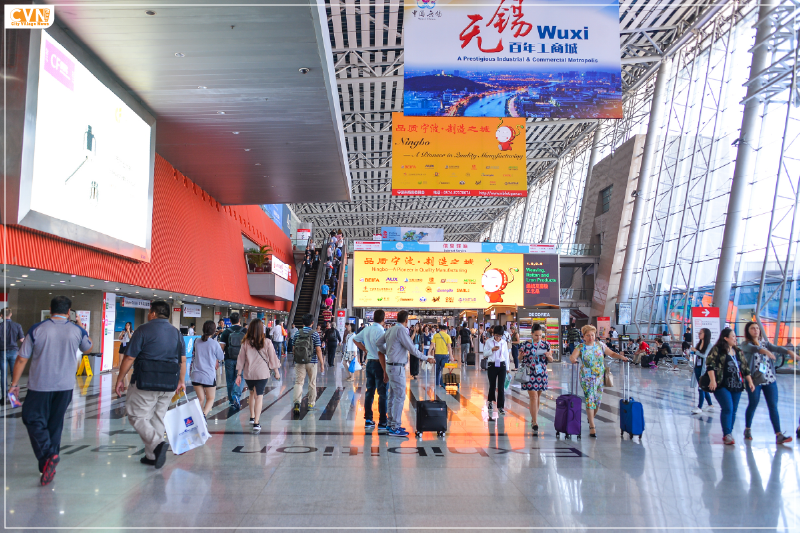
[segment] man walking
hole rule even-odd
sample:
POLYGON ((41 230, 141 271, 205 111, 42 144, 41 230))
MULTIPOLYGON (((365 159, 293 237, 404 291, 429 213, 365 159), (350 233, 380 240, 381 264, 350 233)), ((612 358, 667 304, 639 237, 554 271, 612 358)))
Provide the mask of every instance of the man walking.
POLYGON ((375 428, 372 406, 376 389, 379 397, 379 414, 378 429, 379 433, 385 433, 388 429, 386 392, 387 388, 384 379, 384 372, 380 362, 377 341, 385 334, 384 323, 386 313, 382 310, 375 310, 373 317, 373 322, 355 336, 354 343, 359 349, 367 352, 366 377, 367 387, 364 406, 365 416, 365 430, 370 431, 375 428))
POLYGON ((71 402, 75 383, 76 355, 78 350, 85 353, 91 349, 92 343, 84 329, 68 320, 72 302, 65 296, 57 296, 51 300, 50 309, 51 317, 31 327, 26 336, 14 364, 11 387, 9 391, 19 398, 19 381, 29 358, 31 362, 28 380, 28 391, 22 407, 22 421, 26 427, 41 475, 40 482, 42 486, 49 484, 55 475, 55 468, 60 460, 59 453, 65 412, 71 402))
POLYGON ((117 394, 120 398, 125 391, 125 378, 132 365, 133 370, 126 398, 126 411, 129 421, 145 444, 145 456, 140 459, 140 463, 160 469, 166 461, 167 444, 164 440, 164 419, 173 395, 185 390, 186 360, 183 336, 170 322, 170 305, 163 301, 153 301, 151 305, 147 323, 137 328, 132 336, 125 355, 121 362, 115 388, 117 394))
POLYGON ((461 348, 461 360, 462 364, 466 363, 466 357, 470 350, 471 340, 472 336, 466 322, 464 322, 461 329, 459 333, 461 348))
POLYGON ((0 326, 0 350, 3 350, 3 356, 0 360, 0 365, 2 368, 2 390, 3 396, 1 401, 4 403, 6 399, 8 380, 13 375, 13 371, 18 352, 18 342, 24 341, 24 334, 21 325, 11 320, 12 312, 10 308, 3 309, 4 322, 0 326))
POLYGON ((414 345, 408 333, 408 312, 404 310, 397 313, 397 324, 402 324, 403 327, 392 327, 377 340, 379 359, 382 369, 387 377, 389 390, 387 406, 387 411, 389 428, 388 432, 389 436, 408 437, 409 433, 400 425, 406 392, 405 368, 408 361, 409 353, 418 358, 433 363, 436 359, 424 355, 414 345))
POLYGON ((224 360, 227 390, 227 395, 230 405, 236 409, 240 409, 241 406, 240 401, 241 388, 237 386, 235 382, 237 377, 236 368, 237 361, 242 342, 246 332, 239 323, 240 319, 239 313, 235 312, 229 316, 232 326, 221 333, 219 341, 224 353, 224 360))
POLYGON ((271 330, 270 334, 275 351, 279 361, 283 353, 283 344, 284 340, 283 329, 282 324, 277 320, 275 324, 271 330))
POLYGON ((308 313, 302 317, 303 329, 298 331, 292 339, 293 349, 293 356, 295 367, 295 382, 293 396, 293 412, 299 413, 301 404, 302 390, 306 375, 308 376, 308 409, 313 411, 316 398, 316 385, 317 363, 322 356, 321 341, 318 333, 312 330, 314 316, 308 313))

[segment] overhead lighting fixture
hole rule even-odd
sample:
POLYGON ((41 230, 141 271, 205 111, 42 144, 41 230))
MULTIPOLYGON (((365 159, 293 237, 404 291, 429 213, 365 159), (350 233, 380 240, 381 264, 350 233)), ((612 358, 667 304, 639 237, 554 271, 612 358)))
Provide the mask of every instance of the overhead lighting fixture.
POLYGON ((32 271, 36 271, 36 269, 35 268, 31 268, 28 270, 32 271))
POLYGON ((75 275, 71 275, 72 278, 73 276, 73 278, 77 276, 75 275))
POLYGON ((22 278, 26 278, 29 276, 27 275, 21 275, 22 278))
POLYGON ((61 283, 65 283, 65 281, 63 280, 58 281, 61 283))
POLYGON ((11 284, 9 285, 11 286, 15 286, 15 284, 13 283, 11 284))
POLYGON ((227 113, 224 111, 217 111, 217 114, 223 115, 227 113))
POLYGON ((310 68, 302 67, 303 68, 299 68, 299 72, 302 74, 307 74, 310 70, 310 68))
POLYGON ((179 58, 181 58, 185 57, 185 54, 181 52, 176 52, 174 55, 179 58))
POLYGON ((117 291, 121 290, 118 288, 113 289, 116 291, 117 291))
POLYGON ((237 131, 233 131, 232 134, 237 135, 240 133, 237 131))
POLYGON ((90 285, 90 287, 94 287, 94 285, 90 285))
POLYGON ((255 163, 256 166, 261 166, 261 163, 255 163))
POLYGON ((247 152, 251 151, 252 150, 248 148, 246 149, 243 150, 247 152))
POLYGON ((155 16, 157 13, 155 11, 149 10, 144 12, 146 13, 145 14, 149 16, 155 16))
POLYGON ((196 88, 201 89, 207 89, 207 87, 205 86, 199 86, 196 88))

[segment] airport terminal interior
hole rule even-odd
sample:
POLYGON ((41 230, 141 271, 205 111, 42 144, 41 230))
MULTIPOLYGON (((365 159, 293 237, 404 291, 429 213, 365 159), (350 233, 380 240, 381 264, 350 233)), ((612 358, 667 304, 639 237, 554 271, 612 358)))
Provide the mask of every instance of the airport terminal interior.
POLYGON ((797 347, 800 342, 800 3, 796 0, 711 0, 704 2, 637 0, 369 0, 212 3, 37 0, 3 7, 3 290, 0 297, 5 530, 95 530, 304 530, 800 531, 800 413, 797 408, 797 347))

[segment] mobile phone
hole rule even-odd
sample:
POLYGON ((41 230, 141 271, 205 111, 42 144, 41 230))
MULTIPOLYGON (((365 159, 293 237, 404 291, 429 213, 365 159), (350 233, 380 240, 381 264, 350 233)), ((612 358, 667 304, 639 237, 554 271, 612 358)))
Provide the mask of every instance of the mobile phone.
POLYGON ((21 406, 21 404, 14 393, 10 392, 8 394, 8 398, 11 408, 17 408, 21 406))

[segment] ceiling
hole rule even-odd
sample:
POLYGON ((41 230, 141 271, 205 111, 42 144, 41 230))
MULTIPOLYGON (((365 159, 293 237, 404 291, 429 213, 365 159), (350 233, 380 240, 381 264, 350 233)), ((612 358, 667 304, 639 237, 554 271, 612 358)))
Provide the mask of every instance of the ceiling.
POLYGON ((156 152, 225 205, 350 200, 350 186, 339 107, 336 97, 327 25, 314 1, 291 0, 278 3, 241 1, 228 6, 195 0, 183 6, 173 1, 154 0, 137 6, 117 0, 60 5, 56 9, 57 20, 81 41, 156 115, 156 152), (306 75, 299 72, 300 68, 310 69, 306 75))
MULTIPOLYGON (((506 214, 517 199, 462 197, 391 197, 391 112, 402 111, 403 95, 403 3, 398 1, 354 0, 343 3, 327 0, 325 4, 349 164, 352 177, 352 202, 299 203, 292 207, 303 221, 312 222, 317 233, 342 228, 350 238, 371 238, 373 231, 383 225, 444 228, 446 240, 475 242, 488 225, 506 214)), ((693 24, 715 8, 714 4, 687 3, 676 0, 656 3, 651 0, 621 0, 620 5, 620 50, 623 66, 623 88, 628 96, 654 72, 664 51, 682 37, 693 24)), ((555 165, 555 159, 564 155, 594 130, 596 120, 533 121, 529 118, 527 128, 528 187, 546 177, 555 165)))

